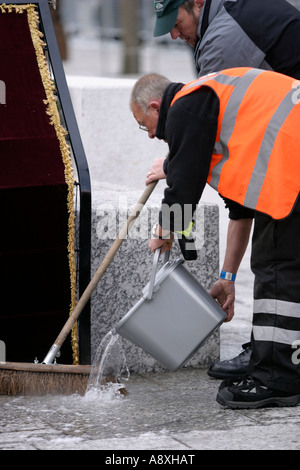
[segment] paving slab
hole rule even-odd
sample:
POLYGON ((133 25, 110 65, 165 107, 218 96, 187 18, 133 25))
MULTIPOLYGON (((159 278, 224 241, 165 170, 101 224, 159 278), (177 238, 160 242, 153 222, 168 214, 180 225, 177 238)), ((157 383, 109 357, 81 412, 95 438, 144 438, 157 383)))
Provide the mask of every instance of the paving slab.
POLYGON ((205 369, 183 369, 174 373, 164 372, 132 375, 125 384, 129 396, 124 397, 110 387, 105 391, 83 397, 75 395, 70 396, 22 397, 0 397, 1 415, 0 450, 104 450, 108 451, 125 450, 179 451, 188 458, 192 451, 203 450, 299 450, 300 407, 290 408, 267 408, 259 410, 231 410, 221 407, 215 399, 220 382, 208 377, 205 369))

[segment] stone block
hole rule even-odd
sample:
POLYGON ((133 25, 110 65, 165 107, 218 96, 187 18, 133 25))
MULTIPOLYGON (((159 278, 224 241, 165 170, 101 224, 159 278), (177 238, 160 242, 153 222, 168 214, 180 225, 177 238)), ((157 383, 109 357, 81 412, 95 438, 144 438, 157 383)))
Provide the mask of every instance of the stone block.
MULTIPOLYGON (((159 192, 152 195, 110 264, 93 294, 91 304, 92 344, 92 358, 94 358, 97 350, 105 335, 111 331, 119 320, 133 307, 142 296, 142 290, 150 279, 153 261, 153 256, 148 247, 148 241, 153 223, 156 222, 160 205, 161 196, 159 192)), ((96 271, 128 216, 128 212, 137 202, 141 195, 138 191, 128 191, 128 188, 106 184, 98 184, 93 191, 92 236, 92 275, 96 271)), ((200 204, 196 213, 196 245, 198 252, 198 257, 196 261, 185 262, 185 266, 201 283, 208 290, 218 275, 219 269, 218 234, 218 207, 214 204, 200 204)), ((146 372, 162 370, 162 366, 140 348, 123 338, 122 342, 127 364, 131 372, 146 372)), ((185 367, 198 367, 202 365, 206 365, 219 358, 219 332, 215 332, 201 347, 198 351, 188 362, 185 367)), ((171 251, 171 259, 175 259, 182 255, 176 240, 171 251)))

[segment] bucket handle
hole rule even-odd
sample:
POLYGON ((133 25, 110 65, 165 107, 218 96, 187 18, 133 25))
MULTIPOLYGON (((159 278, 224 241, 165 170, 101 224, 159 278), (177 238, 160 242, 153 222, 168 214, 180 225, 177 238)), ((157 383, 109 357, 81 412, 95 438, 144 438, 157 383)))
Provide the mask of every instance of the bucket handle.
MULTIPOLYGON (((149 284, 149 287, 147 299, 150 300, 152 299, 153 295, 154 286, 156 275, 157 267, 161 251, 160 247, 158 250, 157 248, 154 254, 153 264, 151 276, 149 284)), ((170 253, 170 249, 165 252, 164 260, 165 264, 169 259, 170 253)))

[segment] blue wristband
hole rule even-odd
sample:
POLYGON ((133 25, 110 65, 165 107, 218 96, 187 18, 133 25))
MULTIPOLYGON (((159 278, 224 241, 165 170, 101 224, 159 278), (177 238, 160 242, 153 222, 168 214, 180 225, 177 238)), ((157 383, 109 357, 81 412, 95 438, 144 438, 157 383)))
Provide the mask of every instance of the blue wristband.
POLYGON ((236 278, 236 274, 230 273, 225 271, 221 271, 220 278, 222 279, 229 280, 233 282, 234 282, 236 278))

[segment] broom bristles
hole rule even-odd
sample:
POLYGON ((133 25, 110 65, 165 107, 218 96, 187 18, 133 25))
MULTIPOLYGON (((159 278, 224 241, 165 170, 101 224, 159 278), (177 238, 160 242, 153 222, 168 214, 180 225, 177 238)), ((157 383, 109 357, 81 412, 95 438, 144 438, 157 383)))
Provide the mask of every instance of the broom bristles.
POLYGON ((38 373, 6 370, 0 372, 0 395, 25 395, 38 396, 50 394, 59 394, 68 395, 76 393, 83 395, 86 389, 88 381, 88 376, 80 375, 58 373, 38 373))
MULTIPOLYGON (((80 366, 72 366, 70 371, 70 366, 53 366, 55 368, 60 367, 54 372, 51 366, 44 365, 48 370, 43 371, 43 365, 38 365, 37 371, 32 370, 34 365, 30 365, 29 370, 26 370, 25 364, 16 370, 14 366, 4 366, 0 364, 0 395, 44 396, 45 395, 70 395, 75 394, 84 395, 87 388, 89 377, 89 372, 81 373, 80 366), (78 374, 75 370, 78 367, 78 374)), ((111 375, 103 377, 103 384, 116 383, 117 381, 115 377, 111 375)), ((126 389, 120 387, 119 392, 124 395, 127 395, 126 389)))

